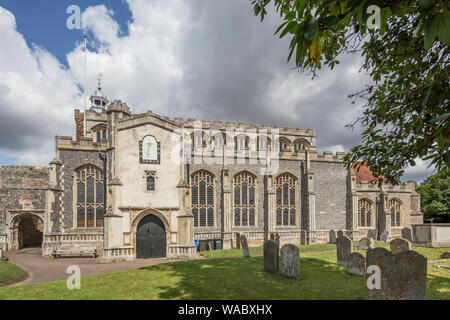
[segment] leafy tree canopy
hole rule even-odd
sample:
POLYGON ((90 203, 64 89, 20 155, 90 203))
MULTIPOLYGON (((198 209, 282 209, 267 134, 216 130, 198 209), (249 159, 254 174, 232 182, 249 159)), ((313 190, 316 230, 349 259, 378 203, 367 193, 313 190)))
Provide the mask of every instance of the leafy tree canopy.
POLYGON ((326 65, 332 69, 339 63, 339 54, 359 52, 364 59, 363 69, 371 75, 373 82, 350 96, 353 103, 359 100, 364 101, 364 112, 349 128, 359 124, 364 128, 361 145, 354 146, 345 158, 348 167, 355 163, 369 166, 381 184, 383 175, 389 182, 398 183, 408 165, 414 166, 416 158, 429 161, 438 171, 449 166, 450 160, 450 132, 449 83, 450 69, 449 65, 450 15, 449 1, 415 0, 411 1, 365 0, 251 0, 256 14, 262 21, 267 13, 267 6, 272 2, 283 21, 275 33, 281 37, 290 36, 288 61, 294 58, 297 67, 314 73, 326 65))
POLYGON ((437 218, 442 221, 450 221, 450 169, 445 169, 425 179, 421 185, 416 188, 418 193, 421 195, 421 209, 424 214, 424 219, 437 218))

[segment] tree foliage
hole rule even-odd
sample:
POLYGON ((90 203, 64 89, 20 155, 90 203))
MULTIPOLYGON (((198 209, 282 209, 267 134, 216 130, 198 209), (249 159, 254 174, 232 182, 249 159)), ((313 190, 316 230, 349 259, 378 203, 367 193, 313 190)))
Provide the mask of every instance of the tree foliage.
POLYGON ((310 71, 314 74, 325 65, 332 69, 339 63, 338 57, 344 53, 360 53, 364 59, 363 69, 371 75, 373 82, 350 96, 353 103, 364 101, 364 113, 347 127, 352 128, 359 123, 363 128, 362 143, 352 148, 345 158, 348 167, 355 163, 369 166, 380 183, 384 176, 389 182, 398 183, 408 165, 414 166, 416 158, 427 160, 439 170, 448 166, 450 162, 450 117, 449 98, 450 56, 449 52, 450 34, 450 14, 449 1, 416 0, 412 1, 330 0, 252 0, 255 13, 264 19, 269 4, 273 3, 283 21, 276 31, 280 38, 290 35, 291 39, 289 48, 288 61, 294 57, 297 68, 310 71), (374 9, 379 8, 379 16, 374 9))
POLYGON ((424 214, 424 219, 437 218, 442 221, 450 221, 450 169, 445 169, 425 179, 420 186, 416 188, 418 193, 421 195, 421 209, 424 214))

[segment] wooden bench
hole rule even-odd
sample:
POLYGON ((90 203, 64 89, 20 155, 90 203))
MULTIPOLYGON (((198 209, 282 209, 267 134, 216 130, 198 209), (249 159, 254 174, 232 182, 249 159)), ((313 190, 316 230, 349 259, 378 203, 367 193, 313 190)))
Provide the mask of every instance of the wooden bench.
POLYGON ((52 254, 53 258, 59 258, 63 256, 82 256, 80 257, 88 256, 92 256, 94 259, 98 256, 96 247, 86 247, 78 249, 74 249, 72 246, 67 248, 63 246, 54 249, 52 254))

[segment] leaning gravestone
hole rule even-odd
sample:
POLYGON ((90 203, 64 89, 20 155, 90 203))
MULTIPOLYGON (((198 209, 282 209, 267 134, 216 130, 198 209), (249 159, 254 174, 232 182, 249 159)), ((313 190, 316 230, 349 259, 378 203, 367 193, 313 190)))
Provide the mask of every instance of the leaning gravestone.
POLYGON ((337 238, 342 237, 344 234, 342 230, 338 230, 337 233, 337 238))
POLYGON ((439 257, 442 259, 450 259, 450 252, 445 252, 439 257))
POLYGON ((292 244, 285 244, 281 249, 281 268, 283 276, 291 278, 298 279, 300 275, 300 264, 299 251, 298 247, 292 244))
POLYGON ((250 257, 249 249, 248 247, 248 243, 245 235, 243 235, 239 238, 241 238, 241 243, 244 257, 250 257))
POLYGON ((266 240, 264 243, 264 250, 263 248, 264 253, 263 260, 264 265, 264 269, 273 273, 279 272, 278 271, 279 258, 278 251, 278 247, 276 243, 272 240, 266 240))
POLYGON ((387 230, 383 231, 383 232, 380 237, 380 241, 384 242, 386 243, 388 239, 389 235, 389 231, 387 230))
POLYGON ((402 231, 402 238, 407 240, 411 242, 412 242, 412 230, 408 228, 403 228, 402 231))
POLYGON ((377 239, 377 230, 373 229, 369 229, 367 235, 367 237, 372 239, 376 241, 377 239))
POLYGON ((422 300, 426 299, 426 293, 427 259, 423 256, 414 251, 408 250, 395 255, 383 248, 376 248, 367 252, 366 259, 366 265, 368 269, 372 266, 379 266, 380 286, 378 290, 375 286, 376 282, 375 279, 377 272, 370 273, 366 273, 366 299, 371 300, 422 300))
POLYGON ((336 244, 336 234, 334 230, 330 230, 329 237, 329 243, 332 244, 336 244))
POLYGON ((361 275, 365 275, 366 269, 366 264, 365 257, 361 254, 356 252, 349 254, 348 261, 348 273, 350 274, 361 275))
POLYGON ((337 245, 337 261, 338 265, 345 266, 347 266, 348 258, 348 257, 352 252, 352 242, 350 238, 346 236, 341 236, 343 237, 338 237, 336 241, 337 245))
POLYGON ((356 245, 356 249, 363 250, 368 250, 373 249, 374 245, 374 240, 371 238, 365 237, 367 238, 364 238, 360 239, 356 245))
POLYGON ((397 238, 390 241, 390 249, 392 253, 393 254, 397 254, 404 251, 411 250, 411 242, 410 242, 407 240, 399 238, 397 238))

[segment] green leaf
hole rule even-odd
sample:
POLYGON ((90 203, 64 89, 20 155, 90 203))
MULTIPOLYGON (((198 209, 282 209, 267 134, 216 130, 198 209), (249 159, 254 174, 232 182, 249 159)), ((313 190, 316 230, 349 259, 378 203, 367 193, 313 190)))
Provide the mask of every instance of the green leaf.
POLYGON ((319 22, 325 25, 330 26, 334 26, 338 24, 339 22, 339 20, 337 16, 332 15, 325 18, 320 19, 319 22))
POLYGON ((311 40, 317 37, 319 29, 317 20, 313 20, 306 28, 303 35, 307 40, 311 40))
POLYGON ((420 0, 419 5, 424 8, 428 8, 433 2, 433 0, 420 0))
POLYGON ((448 46, 450 45, 450 10, 446 10, 440 14, 436 17, 437 21, 437 35, 440 41, 444 43, 448 46))
POLYGON ((286 21, 282 23, 277 29, 274 34, 276 34, 290 21, 286 21))

